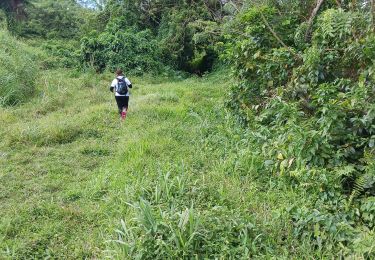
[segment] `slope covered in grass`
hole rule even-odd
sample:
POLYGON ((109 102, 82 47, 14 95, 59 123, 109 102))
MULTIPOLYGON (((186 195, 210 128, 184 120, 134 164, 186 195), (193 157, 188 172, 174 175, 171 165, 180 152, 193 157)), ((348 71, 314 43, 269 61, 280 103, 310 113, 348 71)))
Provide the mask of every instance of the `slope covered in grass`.
POLYGON ((38 69, 35 63, 35 59, 27 46, 21 43, 11 36, 5 31, 0 28, 0 82, 0 107, 8 105, 13 105, 30 99, 35 89, 35 80, 37 76, 38 69))
MULTIPOLYGON (((121 123, 117 117, 114 99, 108 91, 111 75, 84 75, 79 77, 68 71, 48 71, 38 78, 38 93, 32 101, 16 108, 5 108, 0 113, 0 224, 0 259, 25 259, 50 257, 64 259, 100 259, 106 257, 125 259, 153 259, 202 258, 236 259, 240 258, 282 256, 286 258, 331 257, 339 255, 364 256, 371 248, 372 233, 363 233, 366 241, 357 236, 352 244, 340 244, 340 239, 324 240, 326 246, 320 247, 311 242, 315 234, 303 216, 317 213, 315 193, 309 194, 309 181, 301 185, 292 185, 289 179, 275 177, 263 170, 264 161, 259 156, 259 149, 251 143, 250 133, 238 127, 222 106, 227 89, 221 83, 227 81, 218 75, 200 79, 194 78, 181 81, 160 80, 152 78, 132 78, 134 86, 129 115, 125 123, 121 123)), ((329 220, 330 215, 318 216, 321 220, 329 220)), ((338 236, 346 232, 338 227, 338 236)), ((315 232, 324 232, 315 227, 315 232)))

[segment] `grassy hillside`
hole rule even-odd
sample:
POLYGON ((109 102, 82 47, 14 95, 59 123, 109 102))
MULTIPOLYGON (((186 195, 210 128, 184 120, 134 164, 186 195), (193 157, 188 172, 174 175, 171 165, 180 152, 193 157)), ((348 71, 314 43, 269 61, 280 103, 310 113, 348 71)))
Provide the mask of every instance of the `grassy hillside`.
POLYGON ((216 259, 283 258, 288 259, 325 258, 375 259, 375 30, 374 1, 344 2, 307 0, 303 5, 300 1, 213 1, 127 0, 109 1, 99 9, 86 9, 75 1, 30 0, 16 7, 7 0, 0 8, 0 49, 0 259, 216 259), (114 99, 107 87, 114 76, 107 73, 118 68, 124 69, 135 83, 129 115, 125 123, 119 120, 114 99), (134 77, 152 73, 164 76, 134 77), (228 70, 217 71, 218 62, 228 70), (190 73, 191 78, 182 80, 190 73))
MULTIPOLYGON (((310 195, 306 186, 291 186, 287 179, 277 178, 261 171, 263 163, 259 158, 257 149, 250 142, 249 133, 237 127, 222 105, 227 90, 222 84, 223 76, 178 81, 158 80, 154 78, 134 78, 135 87, 127 120, 122 124, 117 117, 114 99, 107 88, 111 75, 98 76, 87 74, 80 77, 69 71, 48 71, 38 78, 38 95, 30 102, 18 107, 1 109, 0 148, 0 258, 21 259, 50 257, 67 259, 112 257, 117 258, 165 259, 172 258, 237 258, 283 256, 287 258, 328 257, 340 254, 362 257, 365 250, 341 245, 338 240, 328 241, 325 247, 316 247, 311 241, 315 233, 307 228, 309 224, 296 221, 296 212, 314 212, 315 197, 310 195), (307 234, 301 237, 299 230, 307 234)), ((371 253, 371 233, 363 233, 369 246, 371 253)), ((357 243, 364 241, 357 237, 357 243)))
POLYGON ((0 71, 0 107, 10 105, 14 105, 18 103, 26 101, 33 95, 35 88, 35 80, 37 76, 38 70, 34 56, 28 46, 18 41, 13 37, 10 36, 8 32, 1 29, 0 27, 0 71))

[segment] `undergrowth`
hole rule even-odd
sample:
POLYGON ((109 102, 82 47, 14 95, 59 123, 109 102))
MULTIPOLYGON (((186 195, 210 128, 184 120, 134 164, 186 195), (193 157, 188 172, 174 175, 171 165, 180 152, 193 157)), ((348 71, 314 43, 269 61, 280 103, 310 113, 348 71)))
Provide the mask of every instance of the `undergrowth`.
MULTIPOLYGON (((374 102, 375 93, 374 62, 375 55, 373 25, 366 22, 370 20, 371 12, 341 8, 321 10, 311 30, 311 39, 304 39, 306 25, 295 21, 292 13, 288 15, 281 14, 273 6, 248 8, 233 21, 223 57, 231 63, 237 82, 233 86, 227 104, 244 126, 250 129, 251 133, 248 137, 256 146, 264 162, 263 166, 277 178, 286 179, 291 187, 303 187, 312 195, 316 196, 314 204, 304 209, 299 208, 291 209, 296 234, 301 238, 310 237, 311 243, 320 249, 333 247, 332 244, 338 243, 344 247, 353 247, 352 242, 362 236, 364 245, 373 242, 373 226, 364 220, 373 215, 367 205, 375 194, 375 171, 373 163, 375 158, 374 141, 375 134, 374 121, 375 117, 374 102), (271 27, 282 37, 278 41, 269 31, 271 27), (238 30, 246 33, 239 36, 238 30), (265 21, 271 24, 265 27, 265 21), (279 46, 282 40, 285 46, 279 46)), ((367 247, 363 252, 364 257, 374 256, 373 247, 367 247)))

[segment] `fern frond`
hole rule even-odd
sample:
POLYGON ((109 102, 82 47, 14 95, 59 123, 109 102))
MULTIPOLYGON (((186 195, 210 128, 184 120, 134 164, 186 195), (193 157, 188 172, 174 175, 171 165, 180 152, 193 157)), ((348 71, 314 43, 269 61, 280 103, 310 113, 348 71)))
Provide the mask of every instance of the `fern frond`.
POLYGON ((348 205, 349 206, 351 205, 354 199, 355 198, 362 194, 365 189, 366 184, 366 180, 365 175, 361 175, 363 176, 358 177, 355 182, 353 188, 353 190, 349 198, 348 205))
POLYGON ((356 171, 354 166, 352 165, 345 165, 347 166, 340 167, 335 169, 335 171, 336 175, 341 176, 347 176, 351 175, 356 171))

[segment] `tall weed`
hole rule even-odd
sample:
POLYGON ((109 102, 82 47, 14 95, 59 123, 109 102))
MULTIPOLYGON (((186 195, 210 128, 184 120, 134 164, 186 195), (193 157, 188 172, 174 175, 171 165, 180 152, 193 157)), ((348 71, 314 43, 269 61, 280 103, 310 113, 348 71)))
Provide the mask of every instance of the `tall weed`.
POLYGON ((11 106, 27 100, 34 94, 36 86, 36 79, 38 71, 33 55, 30 54, 26 46, 22 44, 10 35, 7 31, 0 30, 0 74, 0 106, 11 106))

